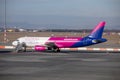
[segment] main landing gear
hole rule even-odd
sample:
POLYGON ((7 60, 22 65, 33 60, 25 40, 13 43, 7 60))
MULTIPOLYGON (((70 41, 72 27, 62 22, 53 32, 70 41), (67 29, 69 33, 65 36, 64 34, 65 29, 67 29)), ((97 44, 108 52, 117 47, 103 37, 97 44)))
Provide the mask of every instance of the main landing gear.
POLYGON ((55 49, 56 52, 60 52, 60 49, 58 48, 55 49))
POLYGON ((48 46, 48 50, 50 50, 56 52, 60 52, 60 49, 57 47, 51 47, 53 48, 49 47, 48 46))

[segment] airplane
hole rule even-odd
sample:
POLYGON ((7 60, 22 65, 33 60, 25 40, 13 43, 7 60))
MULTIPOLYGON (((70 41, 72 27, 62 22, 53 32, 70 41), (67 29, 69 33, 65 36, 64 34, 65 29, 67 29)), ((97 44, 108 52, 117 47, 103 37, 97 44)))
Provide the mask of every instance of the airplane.
POLYGON ((21 37, 14 41, 12 43, 13 46, 18 46, 18 44, 21 44, 23 48, 21 48, 25 50, 23 51, 26 51, 26 47, 31 46, 33 46, 35 51, 45 51, 49 50, 53 51, 60 52, 60 48, 72 48, 83 47, 97 44, 102 43, 107 41, 107 39, 103 38, 102 37, 103 32, 104 28, 106 22, 104 21, 101 22, 94 28, 90 34, 85 37, 57 37, 53 36, 49 37, 21 37))

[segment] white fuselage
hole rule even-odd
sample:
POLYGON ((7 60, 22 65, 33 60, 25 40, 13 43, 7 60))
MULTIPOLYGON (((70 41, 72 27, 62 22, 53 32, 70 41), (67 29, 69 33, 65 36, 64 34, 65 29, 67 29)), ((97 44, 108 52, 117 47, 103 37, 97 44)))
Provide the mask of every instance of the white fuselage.
POLYGON ((17 42, 21 43, 25 43, 27 47, 28 46, 32 46, 39 45, 44 45, 46 41, 47 42, 49 38, 50 37, 20 37, 22 38, 18 38, 15 42, 14 40, 12 44, 15 46, 19 43, 17 42))

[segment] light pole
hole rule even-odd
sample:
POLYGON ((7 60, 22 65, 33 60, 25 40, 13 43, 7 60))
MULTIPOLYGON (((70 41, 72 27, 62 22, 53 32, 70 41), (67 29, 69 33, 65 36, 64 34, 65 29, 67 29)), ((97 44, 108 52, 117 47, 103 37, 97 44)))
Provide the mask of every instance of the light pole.
POLYGON ((6 0, 5 1, 5 14, 4 18, 5 16, 4 25, 4 43, 8 42, 7 41, 7 37, 6 24, 6 0))

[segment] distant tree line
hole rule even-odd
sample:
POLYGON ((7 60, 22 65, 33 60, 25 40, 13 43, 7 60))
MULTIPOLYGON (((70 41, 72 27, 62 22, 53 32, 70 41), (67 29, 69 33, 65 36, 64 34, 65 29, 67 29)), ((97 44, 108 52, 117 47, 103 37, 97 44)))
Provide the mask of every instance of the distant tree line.
MULTIPOLYGON (((27 32, 87 32, 85 33, 90 32, 93 30, 91 29, 76 29, 78 30, 74 29, 41 29, 43 30, 37 29, 24 29, 10 28, 5 29, 8 31, 6 32, 24 32, 22 31, 27 32)), ((104 32, 120 32, 120 30, 112 30, 114 29, 111 30, 105 29, 104 32)), ((4 28, 0 28, 0 32, 4 32, 4 28)))

